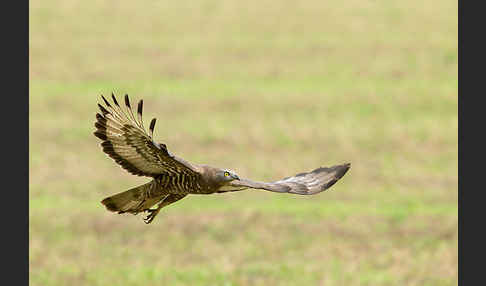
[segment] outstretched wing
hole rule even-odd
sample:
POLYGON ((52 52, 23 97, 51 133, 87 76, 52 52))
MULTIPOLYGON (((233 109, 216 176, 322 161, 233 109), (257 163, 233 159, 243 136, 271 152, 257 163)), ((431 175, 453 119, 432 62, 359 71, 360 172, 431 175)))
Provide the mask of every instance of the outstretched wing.
POLYGON ((135 175, 156 177, 161 174, 175 175, 184 173, 188 175, 193 175, 198 172, 197 167, 184 160, 173 155, 168 151, 165 144, 159 144, 153 141, 153 132, 156 120, 155 118, 151 121, 149 130, 151 134, 147 134, 143 124, 142 118, 143 100, 138 103, 137 114, 137 120, 132 111, 129 100, 128 95, 125 95, 125 101, 126 111, 122 110, 114 95, 112 94, 114 107, 102 96, 107 108, 98 103, 102 114, 97 113, 95 125, 97 129, 93 134, 102 140, 103 151, 116 161, 120 165, 129 172, 135 175))
POLYGON ((312 195, 324 191, 336 183, 347 172, 350 167, 350 163, 345 163, 347 164, 333 166, 328 168, 324 167, 318 168, 310 172, 298 174, 294 176, 285 178, 281 180, 269 183, 253 181, 247 179, 233 180, 225 191, 235 191, 248 188, 261 189, 274 192, 285 193, 290 193, 302 195, 312 195))

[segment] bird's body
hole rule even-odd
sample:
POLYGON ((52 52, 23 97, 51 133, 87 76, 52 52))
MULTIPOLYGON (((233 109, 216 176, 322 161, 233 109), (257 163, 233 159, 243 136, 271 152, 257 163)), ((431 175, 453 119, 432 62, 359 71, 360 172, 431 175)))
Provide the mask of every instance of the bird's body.
POLYGON ((270 183, 258 182, 240 178, 232 171, 205 165, 192 164, 170 153, 165 144, 156 143, 153 139, 153 132, 155 124, 155 117, 150 124, 149 133, 146 132, 142 119, 143 100, 139 102, 137 112, 137 120, 132 111, 128 96, 125 95, 126 112, 122 110, 114 95, 112 95, 114 107, 102 96, 107 108, 98 104, 102 114, 97 113, 95 125, 97 129, 94 134, 103 141, 101 145, 104 151, 127 171, 135 175, 151 177, 151 182, 106 198, 102 202, 108 210, 123 213, 127 212, 134 214, 146 211, 150 213, 144 221, 149 224, 162 208, 183 198, 190 194, 207 194, 220 193, 250 189, 260 189, 274 192, 310 195, 318 193, 327 189, 340 179, 349 170, 350 164, 337 165, 329 168, 323 167, 270 183), (156 210, 150 208, 158 203, 156 210))

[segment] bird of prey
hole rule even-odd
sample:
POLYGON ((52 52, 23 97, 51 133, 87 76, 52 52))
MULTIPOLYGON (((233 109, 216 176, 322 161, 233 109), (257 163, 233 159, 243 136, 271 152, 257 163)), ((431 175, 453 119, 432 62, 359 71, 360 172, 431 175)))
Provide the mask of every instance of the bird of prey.
POLYGON ((184 198, 190 194, 208 194, 257 189, 280 193, 287 193, 303 195, 313 195, 321 192, 332 186, 351 168, 349 163, 327 167, 322 167, 272 182, 259 182, 241 178, 233 171, 210 166, 193 164, 171 153, 163 143, 158 143, 153 140, 153 134, 156 118, 151 120, 148 133, 145 128, 142 119, 143 100, 139 101, 136 116, 132 110, 128 95, 124 97, 125 109, 120 106, 114 94, 112 94, 112 104, 102 96, 105 106, 98 104, 101 113, 96 114, 95 130, 94 135, 102 140, 101 146, 104 152, 123 168, 134 175, 151 177, 151 181, 147 183, 103 199, 101 202, 109 211, 136 214, 143 212, 149 213, 144 219, 147 224, 151 223, 162 208, 184 198))

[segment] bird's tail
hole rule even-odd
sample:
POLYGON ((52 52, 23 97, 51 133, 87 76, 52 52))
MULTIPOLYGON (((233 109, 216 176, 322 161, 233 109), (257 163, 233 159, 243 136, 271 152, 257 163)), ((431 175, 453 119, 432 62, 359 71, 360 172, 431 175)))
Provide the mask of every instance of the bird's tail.
POLYGON ((153 197, 149 196, 151 192, 155 187, 155 180, 148 183, 114 195, 106 198, 100 202, 110 211, 121 213, 129 212, 130 213, 136 214, 149 208, 154 205, 164 197, 162 196, 153 197))

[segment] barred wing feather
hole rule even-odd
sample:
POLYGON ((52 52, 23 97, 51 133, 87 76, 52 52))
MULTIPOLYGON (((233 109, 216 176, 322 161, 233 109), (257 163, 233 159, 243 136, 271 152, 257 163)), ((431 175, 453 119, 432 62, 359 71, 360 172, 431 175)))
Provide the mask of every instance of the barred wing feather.
POLYGON ((297 175, 273 182, 268 183, 264 182, 259 182, 246 179, 243 179, 232 181, 227 191, 233 191, 245 189, 247 188, 258 189, 281 193, 289 193, 303 195, 311 195, 319 193, 329 188, 337 182, 347 172, 350 167, 349 163, 328 167, 324 167, 318 168, 310 172, 297 174, 297 175))
POLYGON ((155 177, 161 174, 171 175, 184 173, 193 175, 198 172, 197 167, 184 160, 173 155, 168 151, 166 145, 157 143, 153 141, 153 132, 156 120, 155 118, 151 121, 148 134, 145 129, 142 119, 143 99, 138 103, 137 114, 136 118, 130 106, 128 95, 125 95, 125 102, 126 112, 121 107, 112 93, 113 106, 102 96, 102 98, 105 103, 106 107, 98 104, 101 114, 97 113, 95 125, 97 129, 93 134, 104 142, 101 143, 103 151, 116 161, 123 168, 134 175, 155 177))

